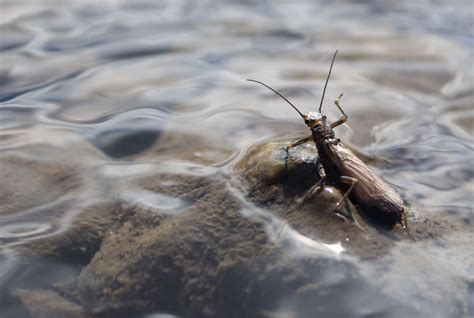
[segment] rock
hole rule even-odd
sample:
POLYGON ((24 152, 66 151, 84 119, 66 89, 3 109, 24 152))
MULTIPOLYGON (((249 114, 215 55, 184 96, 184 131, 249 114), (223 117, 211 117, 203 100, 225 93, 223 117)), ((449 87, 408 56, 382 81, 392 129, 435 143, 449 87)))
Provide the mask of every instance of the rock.
POLYGON ((216 317, 263 317, 264 313, 283 310, 303 315, 313 312, 324 315, 349 313, 353 305, 331 306, 325 305, 328 300, 349 293, 358 293, 362 287, 367 291, 366 296, 375 295, 376 291, 369 285, 364 283, 355 266, 330 252, 321 252, 315 257, 290 257, 280 246, 274 246, 268 238, 262 220, 247 217, 241 213, 242 206, 228 191, 222 181, 214 180, 210 183, 195 180, 194 184, 205 184, 208 191, 204 194, 196 188, 191 198, 197 202, 174 217, 164 219, 158 224, 129 221, 120 229, 108 235, 99 251, 78 277, 79 302, 89 311, 104 315, 119 311, 133 312, 166 311, 185 316, 216 317), (337 275, 329 275, 336 269, 337 275))
POLYGON ((313 143, 307 143, 296 147, 286 152, 285 148, 290 142, 271 142, 266 144, 259 145, 249 151, 236 166, 236 170, 240 176, 239 181, 247 193, 250 200, 264 207, 287 222, 290 226, 302 234, 314 240, 334 244, 341 242, 347 251, 364 258, 371 258, 383 255, 401 235, 406 236, 402 229, 388 232, 372 226, 368 226, 350 200, 344 200, 338 212, 334 212, 335 205, 341 198, 346 189, 337 183, 331 184, 330 178, 323 189, 317 193, 304 203, 303 198, 318 181, 319 177, 314 164, 317 158, 317 152, 313 143))
MULTIPOLYGON (((366 307, 375 298, 384 305, 370 307, 369 313, 383 314, 399 310, 400 304, 385 298, 360 271, 353 259, 333 252, 323 244, 339 244, 348 253, 363 259, 373 259, 385 254, 402 235, 397 232, 386 233, 365 225, 350 202, 346 202, 339 216, 334 213, 334 207, 341 197, 341 192, 332 184, 306 202, 300 201, 318 180, 314 165, 316 151, 311 144, 296 147, 287 154, 283 147, 287 144, 280 142, 257 146, 249 151, 235 167, 236 174, 228 178, 218 174, 184 174, 163 170, 134 180, 134 185, 149 192, 171 197, 183 203, 170 212, 159 208, 148 209, 138 202, 118 200, 88 207, 76 217, 66 232, 33 241, 17 249, 30 257, 48 257, 83 265, 68 284, 57 284, 51 289, 33 286, 28 290, 18 290, 14 292, 34 316, 62 315, 134 316, 145 313, 167 312, 187 317, 207 317, 346 316, 366 307), (341 302, 340 299, 351 299, 350 303, 341 302)), ((184 156, 191 158, 195 153, 188 148, 184 156)), ((152 156, 158 147, 149 150, 145 156, 152 156)), ((420 236, 427 231, 420 230, 420 236)))
MULTIPOLYGON (((315 165, 317 154, 314 144, 310 143, 286 151, 285 146, 289 143, 279 142, 274 142, 255 147, 238 163, 236 169, 241 177, 240 179, 244 187, 249 193, 250 200, 269 206, 279 205, 280 208, 290 206, 303 210, 310 209, 319 213, 334 215, 333 211, 341 196, 341 192, 330 185, 318 192, 305 202, 302 200, 308 192, 319 180, 315 165)), ((346 217, 351 218, 350 214, 346 213, 346 217)))
POLYGON ((139 209, 130 207, 124 210, 120 203, 105 203, 91 206, 75 217, 73 221, 67 228, 52 235, 41 237, 31 241, 27 241, 18 247, 18 251, 24 254, 32 256, 50 257, 55 259, 82 264, 88 264, 97 251, 100 249, 102 242, 108 231, 121 227, 129 218, 134 218, 140 219, 143 213, 139 209))
POLYGON ((83 182, 79 171, 92 162, 82 162, 76 158, 83 157, 97 159, 103 159, 99 152, 89 144, 74 135, 65 132, 61 133, 62 140, 48 132, 39 130, 28 133, 24 132, 16 134, 2 133, 0 137, 4 144, 8 143, 9 147, 2 150, 2 154, 0 158, 0 179, 7 181, 0 184, 0 215, 6 215, 33 208, 55 201, 80 187, 83 182), (44 140, 50 141, 51 145, 45 145, 44 140))
POLYGON ((316 183, 319 178, 315 166, 315 161, 317 157, 317 153, 315 147, 312 143, 307 143, 301 146, 291 149, 287 152, 284 148, 289 144, 284 142, 270 142, 270 143, 257 146, 249 151, 236 166, 237 172, 245 179, 246 183, 253 186, 253 192, 259 192, 263 194, 272 186, 278 184, 287 186, 281 190, 285 195, 296 191, 300 193, 303 189, 307 189, 316 183))
POLYGON ((30 290, 18 289, 13 292, 15 296, 19 297, 24 304, 29 310, 33 317, 40 318, 61 318, 65 317, 74 318, 83 318, 88 317, 83 309, 78 305, 62 297, 53 291, 47 290, 30 290))
POLYGON ((266 242, 266 236, 261 223, 243 218, 238 211, 239 205, 228 193, 220 182, 215 181, 205 194, 199 191, 195 191, 197 203, 176 216, 162 221, 158 226, 151 226, 146 222, 135 223, 131 220, 116 232, 108 235, 102 247, 78 278, 78 286, 81 297, 80 302, 90 309, 97 311, 107 311, 117 307, 152 308, 171 311, 181 311, 185 308, 201 311, 216 297, 214 288, 217 266, 226 259, 247 259, 260 253, 266 242))
MULTIPOLYGON (((94 202, 92 194, 99 182, 91 176, 90 171, 94 166, 102 163, 106 158, 95 148, 77 135, 66 131, 56 132, 38 127, 27 132, 15 133, 1 133, 0 137, 9 147, 2 150, 0 161, 0 178, 8 181, 0 183, 0 216, 4 216, 0 223, 0 243, 18 247, 18 251, 24 254, 60 258, 87 263, 99 247, 108 225, 112 223, 118 212, 114 204, 100 199, 88 206, 80 207, 82 195, 94 202), (63 226, 70 222, 72 226, 63 226), (78 215, 71 213, 76 211, 78 215)), ((97 190, 96 195, 100 198, 101 192, 97 190)))

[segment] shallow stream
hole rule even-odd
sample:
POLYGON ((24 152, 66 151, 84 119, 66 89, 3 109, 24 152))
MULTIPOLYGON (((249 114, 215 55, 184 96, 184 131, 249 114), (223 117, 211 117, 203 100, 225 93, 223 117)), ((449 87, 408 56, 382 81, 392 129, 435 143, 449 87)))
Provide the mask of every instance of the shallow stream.
MULTIPOLYGON (((338 241, 316 242, 334 247, 331 252, 358 267, 362 276, 384 295, 424 317, 460 317, 474 314, 474 271, 473 196, 474 72, 473 63, 474 9, 471 1, 173 1, 0 1, 0 6, 0 287, 3 296, 19 286, 47 289, 58 278, 76 274, 84 264, 72 260, 65 265, 44 257, 44 263, 20 264, 14 253, 19 245, 66 232, 77 216, 91 207, 119 200, 171 215, 180 213, 189 202, 138 186, 140 178, 163 172, 190 176, 231 176, 238 161, 254 146, 276 140, 296 140, 309 133, 297 113, 271 92, 245 80, 251 78, 263 81, 281 92, 304 112, 317 109, 333 52, 339 50, 322 110, 334 121, 339 115, 333 101, 343 91, 341 102, 350 120, 335 131, 339 138, 364 157, 373 159, 372 168, 398 191, 408 206, 410 224, 427 219, 442 222, 443 232, 435 238, 416 242, 401 239, 384 255, 374 260, 350 252, 343 232, 338 241), (156 150, 154 146, 159 139, 168 141, 156 150)), ((357 298, 345 297, 325 305, 338 306, 338 302, 354 303, 353 316, 361 317, 375 313, 397 316, 397 308, 381 297, 361 308, 357 298)), ((247 217, 265 214, 268 222, 282 222, 268 211, 249 202, 242 213, 247 217)), ((19 301, 3 301, 8 317, 20 317, 19 301)), ((246 200, 246 194, 236 188, 238 200, 246 200)), ((285 235, 299 235, 290 226, 285 235)))

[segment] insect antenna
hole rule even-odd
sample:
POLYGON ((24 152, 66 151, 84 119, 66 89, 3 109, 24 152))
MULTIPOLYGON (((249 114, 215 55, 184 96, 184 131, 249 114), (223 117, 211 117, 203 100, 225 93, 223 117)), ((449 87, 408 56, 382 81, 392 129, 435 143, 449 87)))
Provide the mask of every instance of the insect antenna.
POLYGON ((290 101, 277 91, 266 84, 262 82, 255 80, 251 79, 247 79, 247 81, 258 83, 264 86, 272 91, 278 95, 294 108, 299 114, 302 118, 305 118, 303 114, 299 111, 297 107, 293 105, 290 101))
POLYGON ((320 103, 319 110, 317 111, 321 112, 322 107, 325 94, 328 81, 330 77, 334 61, 335 61, 336 56, 338 52, 338 50, 336 50, 333 56, 330 68, 325 84, 323 91, 322 97, 320 103))

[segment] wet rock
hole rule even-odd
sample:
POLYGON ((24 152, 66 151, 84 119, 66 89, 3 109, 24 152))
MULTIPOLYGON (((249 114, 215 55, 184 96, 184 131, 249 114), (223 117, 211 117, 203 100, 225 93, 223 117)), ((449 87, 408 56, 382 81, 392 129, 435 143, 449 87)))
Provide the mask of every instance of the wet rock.
POLYGON ((202 180, 208 192, 195 191, 190 197, 196 199, 196 203, 176 216, 164 219, 157 225, 131 220, 118 230, 108 234, 100 250, 77 278, 77 286, 79 297, 75 300, 91 312, 104 315, 116 312, 138 313, 153 310, 177 313, 186 317, 204 316, 215 317, 264 317, 266 312, 286 311, 303 316, 310 312, 343 314, 351 311, 353 304, 346 306, 330 306, 326 301, 349 293, 358 293, 363 285, 369 295, 375 293, 373 287, 363 282, 356 267, 330 252, 321 252, 310 257, 291 257, 279 247, 274 247, 268 237, 262 220, 247 217, 241 213, 242 206, 227 190, 222 182, 213 179, 210 185, 202 180), (337 276, 331 273, 336 268, 337 276))
POLYGON ((254 148, 238 163, 236 169, 241 177, 241 181, 245 189, 249 192, 249 196, 252 200, 270 207, 274 204, 282 206, 294 205, 302 207, 314 207, 314 203, 319 206, 313 210, 324 211, 333 210, 336 203, 340 196, 338 191, 323 191, 323 197, 318 197, 317 192, 305 205, 301 200, 310 189, 320 180, 315 167, 315 162, 317 158, 317 153, 314 145, 310 143, 290 149, 288 152, 284 148, 289 144, 284 142, 272 142, 254 148))
MULTIPOLYGON (((285 311, 303 315, 310 312, 329 313, 350 312, 350 308, 324 306, 328 299, 340 295, 340 285, 346 286, 347 292, 355 292, 349 286, 364 285, 369 291, 373 288, 363 283, 357 269, 349 262, 343 261, 327 250, 311 257, 298 256, 288 257, 284 237, 277 243, 268 235, 264 220, 243 214, 242 203, 233 196, 223 180, 210 177, 160 174, 143 179, 142 188, 180 198, 189 203, 184 210, 172 216, 162 214, 158 211, 143 211, 132 203, 93 208, 79 216, 66 234, 34 243, 39 254, 69 258, 86 245, 92 253, 83 256, 82 261, 86 266, 74 282, 62 288, 59 297, 79 306, 85 312, 107 315, 146 312, 155 310, 179 313, 186 316, 247 316, 264 317, 265 313, 285 311), (328 282, 320 273, 338 267, 338 277, 328 282), (244 299, 246 307, 235 301, 240 298, 244 299)), ((240 163, 238 169, 244 179, 257 182, 248 196, 269 208, 278 215, 287 219, 292 227, 314 239, 334 242, 342 233, 356 236, 359 229, 350 222, 344 222, 331 211, 340 196, 339 191, 323 191, 300 210, 294 201, 316 182, 314 166, 314 148, 306 147, 289 152, 293 160, 286 162, 286 153, 279 144, 269 144, 267 148, 254 150, 240 163), (245 168, 246 159, 251 162, 249 169, 245 168), (288 202, 294 203, 289 209, 288 202)), ((36 297, 54 297, 48 293, 42 296, 40 291, 34 291, 36 297)), ((49 312, 47 306, 42 312, 49 312)), ((34 310, 40 311, 38 304, 34 310)))
POLYGON ((238 203, 223 190, 223 185, 215 183, 206 194, 196 193, 200 199, 196 204, 172 218, 164 220, 159 226, 149 227, 146 223, 134 224, 131 220, 116 232, 108 235, 102 247, 78 278, 78 286, 80 293, 80 302, 93 311, 107 311, 117 307, 152 308, 171 311, 181 311, 185 308, 194 308, 199 312, 209 305, 215 297, 214 290, 217 266, 225 259, 247 259, 260 253, 266 242, 266 238, 262 225, 257 222, 243 218, 238 211, 238 203))
MULTIPOLYGON (((160 171, 135 180, 139 188, 175 198, 186 203, 172 213, 158 208, 147 208, 134 201, 118 201, 91 206, 75 218, 67 232, 23 245, 22 252, 30 256, 39 255, 81 264, 80 273, 66 284, 57 284, 51 288, 17 290, 13 293, 21 300, 32 314, 40 317, 56 314, 124 317, 153 312, 169 312, 187 317, 269 317, 281 315, 300 317, 315 316, 348 316, 363 307, 363 314, 383 315, 392 312, 400 313, 399 304, 381 295, 378 288, 372 285, 352 260, 320 246, 338 243, 349 253, 369 260, 385 255, 401 234, 382 232, 365 225, 350 202, 346 203, 340 217, 333 212, 335 204, 341 197, 341 192, 330 184, 305 203, 300 200, 318 180, 314 165, 316 153, 313 145, 309 144, 290 150, 289 157, 283 147, 287 144, 278 142, 258 146, 248 152, 235 167, 236 175, 229 180, 219 175, 184 174, 160 171), (260 214, 248 210, 248 199, 264 212, 260 214), (269 220, 280 219, 279 229, 269 229, 269 220), (366 306, 375 298, 379 303, 366 306), (351 299, 346 304, 339 299, 351 299)), ((183 159, 196 155, 191 149, 185 149, 183 159)), ((156 156, 157 143, 144 156, 156 156)), ((420 236, 427 232, 419 229, 420 236)), ((407 316, 413 313, 402 312, 407 316)))
POLYGON ((63 317, 78 318, 85 318, 87 316, 83 309, 78 305, 62 297, 53 291, 47 290, 30 290, 18 289, 14 291, 14 295, 20 298, 21 300, 31 313, 33 317, 42 318, 59 318, 63 317))
POLYGON ((21 254, 52 257, 82 263, 87 262, 98 249, 108 227, 118 215, 117 209, 113 202, 106 202, 100 198, 101 192, 96 192, 100 202, 96 202, 91 194, 99 182, 91 177, 89 170, 102 163, 105 158, 98 150, 75 134, 63 131, 59 133, 38 127, 30 132, 0 134, 3 143, 8 145, 2 152, 0 158, 0 178, 8 181, 0 183, 0 215, 4 216, 0 222, 0 243, 6 246, 16 246, 21 254), (91 203, 82 205, 81 195, 87 196, 91 203))
MULTIPOLYGON (((441 238, 444 234, 454 232, 460 225, 451 218, 447 217, 447 211, 440 211, 436 219, 426 219, 416 211, 412 211, 407 205, 408 231, 399 226, 389 231, 372 223, 368 224, 358 211, 358 207, 354 206, 350 200, 345 200, 340 209, 338 214, 334 213, 334 207, 346 189, 340 188, 341 184, 328 182, 322 191, 315 194, 307 203, 302 200, 314 184, 319 180, 314 164, 317 157, 317 151, 312 143, 303 144, 286 152, 285 148, 290 142, 286 142, 272 142, 256 146, 247 153, 237 165, 236 169, 240 177, 239 181, 249 199, 284 220, 287 224, 300 233, 316 241, 334 244, 340 242, 347 253, 354 254, 363 259, 371 259, 383 256, 400 240, 407 240, 414 242, 428 239, 441 238)), ((373 158, 360 157, 373 163, 373 158)))
POLYGON ((354 312, 362 311, 383 316, 395 310, 396 302, 380 295, 375 287, 363 280, 356 266, 343 258, 322 254, 309 257, 298 257, 294 258, 283 255, 274 250, 261 257, 255 258, 247 262, 234 263, 227 267, 223 266, 220 270, 221 275, 217 287, 219 300, 217 312, 219 317, 338 317, 357 316, 354 312), (367 305, 377 297, 380 302, 379 306, 367 305), (349 302, 340 301, 342 298, 352 300, 349 302))
POLYGON ((142 160, 158 160, 162 161, 171 160, 169 161, 183 160, 191 162, 194 164, 213 165, 229 160, 232 156, 235 150, 226 148, 226 145, 213 143, 200 136, 172 131, 163 131, 160 135, 159 141, 135 159, 142 160))
POLYGON ((106 234, 110 230, 119 227, 126 219, 136 215, 134 210, 130 209, 125 213, 119 204, 100 204, 89 207, 79 215, 75 217, 72 223, 65 229, 54 234, 28 241, 18 247, 18 251, 23 254, 33 256, 52 257, 52 258, 80 264, 87 264, 99 249, 106 234))
POLYGON ((3 180, 8 180, 8 182, 2 182, 0 186, 0 199, 2 203, 0 206, 0 215, 10 214, 25 209, 31 208, 48 202, 58 196, 64 195, 68 190, 72 190, 79 180, 72 180, 75 179, 70 174, 65 173, 65 169, 49 163, 35 164, 33 159, 24 159, 22 160, 15 156, 7 154, 1 157, 0 170, 0 178, 3 180))
POLYGON ((135 155, 145 150, 153 144, 161 132, 158 130, 136 129, 132 129, 116 128, 118 129, 102 132, 91 141, 106 154, 111 157, 119 159, 122 158, 135 155))
POLYGON ((94 147, 74 134, 65 131, 59 132, 51 132, 38 128, 29 132, 13 133, 1 133, 0 138, 4 147, 0 157, 0 178, 6 182, 0 182, 0 215, 4 215, 16 213, 54 201, 80 187, 83 182, 81 174, 84 168, 93 163, 105 159, 94 147), (84 160, 78 158, 89 158, 84 160))
POLYGON ((249 151, 247 155, 239 162, 236 168, 241 176, 241 182, 250 199, 283 219, 293 228, 299 232, 315 240, 333 244, 340 242, 350 253, 354 253, 363 258, 371 258, 383 255, 399 236, 407 236, 401 228, 390 232, 384 231, 380 233, 378 228, 367 224, 350 200, 345 200, 338 212, 334 212, 335 205, 341 198, 346 189, 337 183, 331 184, 330 179, 323 189, 306 201, 302 200, 319 179, 314 163, 317 157, 317 152, 313 143, 303 144, 286 152, 285 147, 289 142, 272 142, 267 144, 260 145, 249 151))
MULTIPOLYGON (((315 147, 311 142, 291 149, 287 152, 284 148, 290 143, 282 142, 271 142, 253 148, 242 159, 237 165, 236 169, 246 180, 250 184, 254 184, 259 187, 258 191, 262 192, 270 185, 286 183, 301 190, 301 188, 307 188, 315 183, 319 179, 315 166, 315 161, 317 157, 317 152, 315 147)), ((291 190, 290 185, 284 190, 291 190)))

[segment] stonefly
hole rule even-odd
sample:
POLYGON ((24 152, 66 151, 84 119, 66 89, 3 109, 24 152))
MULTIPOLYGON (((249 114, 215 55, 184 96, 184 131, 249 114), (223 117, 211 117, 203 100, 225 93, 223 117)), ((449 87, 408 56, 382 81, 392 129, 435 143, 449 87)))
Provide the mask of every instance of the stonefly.
POLYGON ((328 122, 326 116, 321 113, 325 92, 338 50, 334 54, 324 88, 319 107, 318 112, 301 113, 287 98, 266 84, 257 80, 247 79, 249 81, 258 83, 266 87, 278 95, 297 111, 311 131, 311 135, 286 146, 287 151, 292 148, 312 140, 315 144, 318 152, 318 158, 316 162, 316 166, 320 179, 307 193, 304 198, 304 202, 324 188, 327 177, 348 186, 347 190, 335 206, 335 213, 339 208, 342 201, 349 195, 352 200, 369 219, 392 229, 398 222, 406 229, 407 225, 404 203, 398 194, 336 137, 333 129, 349 120, 340 105, 341 94, 334 103, 342 114, 340 118, 332 123, 328 122))

